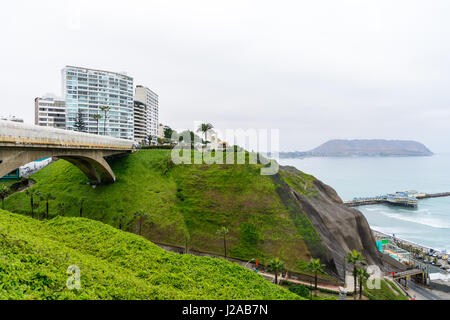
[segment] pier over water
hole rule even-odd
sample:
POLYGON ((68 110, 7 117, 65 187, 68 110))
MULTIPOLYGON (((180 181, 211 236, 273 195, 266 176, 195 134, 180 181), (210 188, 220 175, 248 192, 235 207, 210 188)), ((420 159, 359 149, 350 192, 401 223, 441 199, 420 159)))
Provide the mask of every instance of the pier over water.
POLYGON ((416 208, 418 205, 418 200, 420 199, 440 197, 445 197, 450 196, 450 192, 434 193, 422 193, 415 191, 409 190, 411 191, 402 191, 390 194, 376 196, 374 197, 369 197, 355 198, 350 201, 345 201, 344 204, 349 207, 355 207, 364 205, 387 204, 407 207, 411 207, 416 208))

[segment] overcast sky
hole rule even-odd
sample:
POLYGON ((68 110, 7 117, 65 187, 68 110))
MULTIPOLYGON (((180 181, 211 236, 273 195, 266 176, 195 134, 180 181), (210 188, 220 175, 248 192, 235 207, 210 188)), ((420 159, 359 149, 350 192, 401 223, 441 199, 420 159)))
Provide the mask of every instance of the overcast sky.
POLYGON ((209 121, 220 129, 233 128, 280 129, 280 148, 285 151, 310 149, 331 138, 368 138, 409 139, 421 141, 436 152, 450 151, 450 1, 379 0, 329 1, 247 1, 243 0, 115 1, 18 0, 4 2, 0 11, 0 58, 0 115, 17 115, 32 124, 34 120, 34 98, 49 92, 61 95, 61 69, 66 65, 127 72, 136 82, 149 87, 160 95, 160 121, 175 128, 193 127, 193 121, 209 121))

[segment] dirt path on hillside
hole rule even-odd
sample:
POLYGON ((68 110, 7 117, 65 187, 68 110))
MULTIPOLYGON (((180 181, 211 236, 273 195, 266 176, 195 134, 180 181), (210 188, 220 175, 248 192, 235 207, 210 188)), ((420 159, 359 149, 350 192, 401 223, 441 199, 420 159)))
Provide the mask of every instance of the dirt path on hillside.
POLYGON ((4 199, 6 199, 12 195, 19 192, 23 192, 34 185, 35 183, 36 185, 36 181, 26 178, 25 180, 21 181, 19 181, 11 186, 11 193, 4 199))

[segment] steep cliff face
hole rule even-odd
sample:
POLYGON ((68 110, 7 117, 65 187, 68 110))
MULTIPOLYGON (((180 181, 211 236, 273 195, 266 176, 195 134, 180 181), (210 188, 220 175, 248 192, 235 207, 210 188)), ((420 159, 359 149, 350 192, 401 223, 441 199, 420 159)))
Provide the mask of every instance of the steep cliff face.
MULTIPOLYGON (((316 244, 316 248, 310 248, 311 253, 316 257, 320 258, 326 264, 328 271, 343 280, 344 275, 344 261, 347 253, 354 249, 362 253, 368 264, 375 264, 382 267, 383 263, 379 258, 374 238, 367 221, 360 211, 344 206, 342 201, 334 189, 318 180, 313 180, 315 192, 305 195, 304 192, 293 184, 286 186, 284 192, 288 192, 295 201, 301 212, 307 216, 320 236, 320 245, 316 244)), ((300 171, 292 167, 282 167, 281 176, 288 174, 291 177, 301 175, 300 171)), ((348 270, 351 266, 347 265, 348 270)))

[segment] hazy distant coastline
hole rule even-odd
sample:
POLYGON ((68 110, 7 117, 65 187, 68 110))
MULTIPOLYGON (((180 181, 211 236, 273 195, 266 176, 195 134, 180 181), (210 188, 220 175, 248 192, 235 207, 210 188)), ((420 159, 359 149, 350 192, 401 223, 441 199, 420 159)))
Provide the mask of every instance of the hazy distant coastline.
POLYGON ((310 151, 279 152, 280 158, 293 158, 316 157, 349 157, 353 156, 370 157, 379 157, 402 156, 408 157, 415 156, 431 156, 434 154, 425 145, 417 141, 401 140, 364 139, 357 139, 353 140, 331 140, 310 151))

